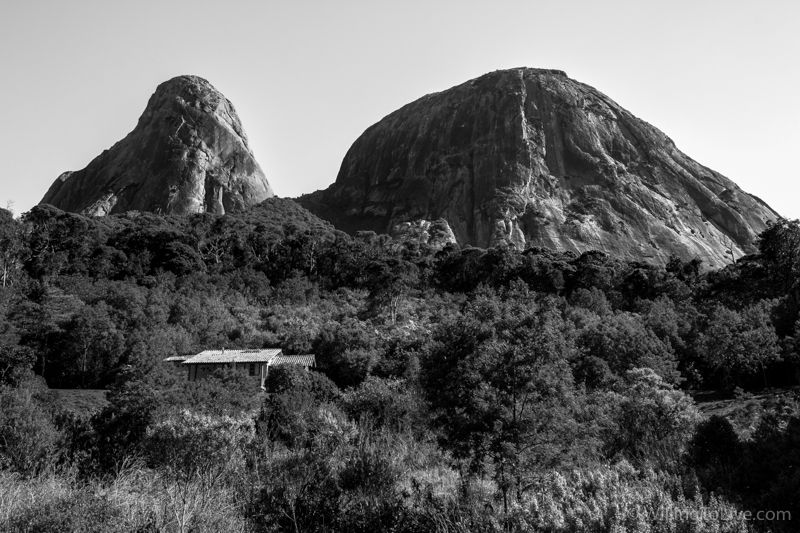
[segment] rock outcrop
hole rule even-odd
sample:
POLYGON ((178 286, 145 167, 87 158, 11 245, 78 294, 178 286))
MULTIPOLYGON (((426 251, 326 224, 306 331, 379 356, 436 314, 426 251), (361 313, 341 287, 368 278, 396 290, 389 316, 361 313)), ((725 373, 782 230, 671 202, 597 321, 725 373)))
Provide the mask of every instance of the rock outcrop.
POLYGON ((566 251, 601 250, 624 259, 664 262, 673 254, 686 259, 698 257, 715 267, 752 250, 754 238, 777 214, 761 200, 742 191, 730 180, 684 155, 664 133, 634 116, 594 88, 571 79, 561 71, 521 68, 490 73, 445 91, 428 95, 394 112, 366 130, 347 152, 335 183, 327 189, 299 198, 301 204, 346 231, 370 230, 389 234, 400 223, 444 218, 460 243, 484 247, 506 242, 517 247, 539 246, 566 251))
POLYGON ((446 220, 442 219, 431 221, 419 219, 413 221, 396 224, 391 230, 390 236, 395 240, 406 243, 414 243, 427 246, 434 250, 440 250, 451 244, 456 244, 457 240, 452 230, 446 220))
POLYGON ((134 130, 123 139, 91 161, 84 170, 63 173, 52 185, 42 200, 63 210, 93 215, 103 215, 134 210, 159 212, 167 214, 185 214, 203 212, 220 213, 240 211, 275 195, 250 149, 240 121, 232 104, 207 81, 196 76, 179 76, 159 85, 134 130))

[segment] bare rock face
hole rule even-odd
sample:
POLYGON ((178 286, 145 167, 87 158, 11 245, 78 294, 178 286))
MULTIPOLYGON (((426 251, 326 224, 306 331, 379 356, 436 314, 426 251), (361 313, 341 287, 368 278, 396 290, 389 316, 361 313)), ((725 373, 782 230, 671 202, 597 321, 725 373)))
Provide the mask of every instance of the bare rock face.
POLYGON ((442 219, 431 221, 419 219, 414 221, 397 224, 393 227, 390 234, 393 239, 404 242, 414 242, 422 245, 426 245, 435 250, 441 250, 449 244, 456 244, 457 240, 452 230, 446 220, 442 219))
POLYGON ((93 215, 103 215, 134 210, 179 214, 206 212, 218 213, 241 211, 275 195, 250 149, 240 121, 231 103, 206 80, 193 76, 179 76, 159 85, 134 130, 123 139, 91 161, 84 170, 63 173, 52 185, 42 200, 63 210, 93 215))
POLYGON ((400 223, 444 218, 460 243, 486 247, 505 242, 519 248, 538 246, 564 251, 601 250, 625 259, 664 262, 673 254, 686 259, 698 257, 715 267, 752 250, 754 238, 777 214, 761 200, 742 191, 730 180, 684 155, 662 131, 639 119, 595 89, 571 79, 561 71, 523 68, 494 72, 439 93, 428 95, 398 110, 366 130, 347 152, 334 185, 298 199, 301 204, 346 231, 368 230, 387 233, 400 223))

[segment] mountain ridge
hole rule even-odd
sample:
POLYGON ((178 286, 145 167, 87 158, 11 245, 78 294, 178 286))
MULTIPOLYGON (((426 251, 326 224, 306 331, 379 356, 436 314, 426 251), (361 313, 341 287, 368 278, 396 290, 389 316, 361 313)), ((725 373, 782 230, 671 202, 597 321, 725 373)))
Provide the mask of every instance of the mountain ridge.
MULTIPOLYGON (((426 95, 397 109, 366 129, 345 154, 336 180, 329 188, 297 197, 296 202, 350 234, 369 231, 424 240, 432 237, 426 228, 435 228, 435 247, 450 243, 483 247, 508 244, 517 248, 544 247, 559 251, 603 251, 624 259, 664 262, 674 255, 686 260, 698 257, 714 268, 752 251, 755 238, 778 214, 759 198, 742 191, 733 181, 688 157, 661 130, 627 111, 604 93, 571 78, 562 70, 522 68, 494 71, 445 90, 426 95)), ((249 147, 247 137, 232 103, 202 77, 180 75, 158 86, 133 130, 79 171, 61 173, 41 200, 66 211, 103 215, 135 210, 169 214, 241 212, 275 195, 249 147)))

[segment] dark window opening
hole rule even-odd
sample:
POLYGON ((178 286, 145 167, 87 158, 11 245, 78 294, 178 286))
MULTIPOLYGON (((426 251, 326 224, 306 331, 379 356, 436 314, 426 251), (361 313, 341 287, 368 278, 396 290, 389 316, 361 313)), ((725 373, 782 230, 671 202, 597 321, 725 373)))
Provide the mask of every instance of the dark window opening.
POLYGON ((256 367, 255 363, 250 363, 249 366, 249 376, 255 376, 256 374, 256 367))

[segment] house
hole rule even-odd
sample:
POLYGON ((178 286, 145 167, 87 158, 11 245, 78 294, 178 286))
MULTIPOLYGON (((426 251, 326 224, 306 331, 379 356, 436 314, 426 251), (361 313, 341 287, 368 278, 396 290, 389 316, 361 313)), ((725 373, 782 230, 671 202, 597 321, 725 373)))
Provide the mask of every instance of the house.
POLYGON ((302 355, 284 355, 281 349, 254 349, 232 350, 222 349, 220 350, 207 350, 193 356, 185 357, 169 357, 164 360, 187 368, 187 380, 192 381, 206 378, 217 370, 227 367, 239 372, 246 372, 248 376, 259 381, 261 388, 265 388, 265 384, 270 366, 289 364, 299 365, 306 369, 317 366, 314 354, 302 355))

